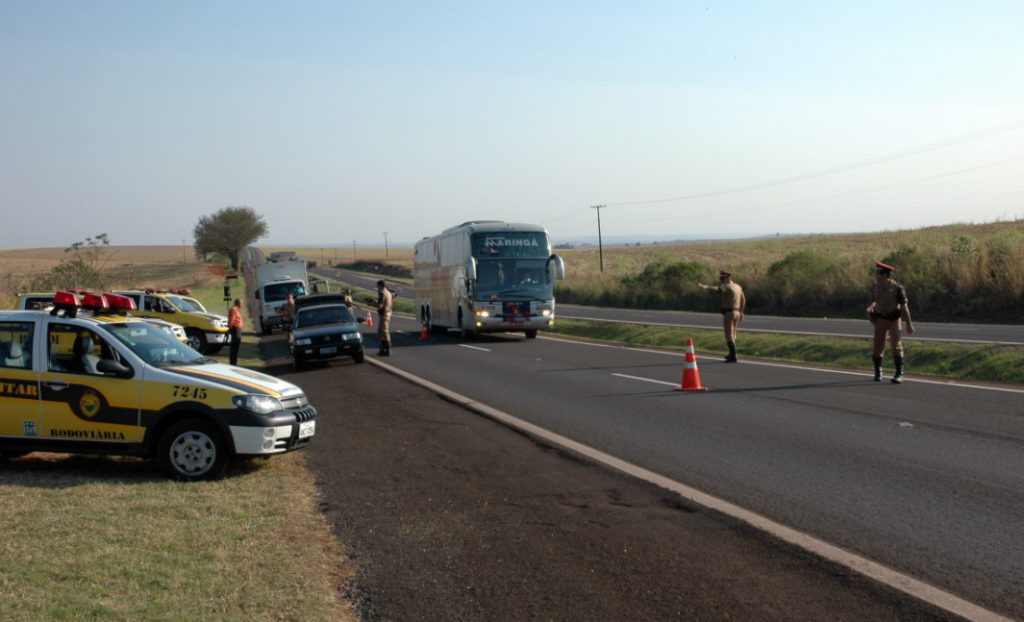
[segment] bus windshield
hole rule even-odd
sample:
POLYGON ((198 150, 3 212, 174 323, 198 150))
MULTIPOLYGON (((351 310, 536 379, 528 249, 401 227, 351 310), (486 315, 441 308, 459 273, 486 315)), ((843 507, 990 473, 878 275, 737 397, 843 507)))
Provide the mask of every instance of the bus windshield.
POLYGON ((482 260, 478 261, 478 273, 476 297, 481 300, 492 298, 523 298, 547 300, 553 298, 553 285, 547 259, 521 259, 482 260))

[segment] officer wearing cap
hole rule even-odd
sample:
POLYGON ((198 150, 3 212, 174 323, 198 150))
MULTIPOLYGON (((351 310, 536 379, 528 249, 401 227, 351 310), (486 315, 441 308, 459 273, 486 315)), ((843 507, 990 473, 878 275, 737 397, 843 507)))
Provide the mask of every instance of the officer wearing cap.
POLYGON ((701 289, 712 290, 720 293, 721 299, 720 311, 723 316, 723 326, 729 353, 725 359, 726 363, 734 363, 738 361, 736 353, 736 337, 738 324, 743 319, 746 302, 742 287, 732 280, 732 273, 725 271, 720 271, 719 279, 720 283, 716 285, 706 285, 702 283, 697 283, 701 289))
POLYGON ((904 362, 901 338, 901 322, 905 322, 907 334, 914 334, 907 296, 903 286, 892 279, 893 266, 879 262, 875 262, 875 282, 872 287, 870 302, 866 310, 868 318, 874 326, 874 335, 872 355, 874 366, 874 381, 882 381, 882 360, 884 353, 887 334, 890 341, 896 371, 891 379, 892 383, 901 383, 904 375, 904 362))
POLYGON ((291 330, 296 312, 296 308, 294 296, 292 293, 288 293, 285 301, 280 308, 280 312, 282 319, 282 323, 284 330, 291 330))

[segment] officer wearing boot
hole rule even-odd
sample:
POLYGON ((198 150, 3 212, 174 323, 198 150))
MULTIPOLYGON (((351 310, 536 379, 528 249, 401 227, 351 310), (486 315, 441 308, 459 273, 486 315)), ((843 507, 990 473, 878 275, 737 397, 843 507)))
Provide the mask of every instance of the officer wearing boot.
POLYGON ((885 347, 886 336, 890 341, 895 368, 891 383, 902 383, 904 372, 904 362, 901 335, 902 322, 905 322, 907 335, 914 333, 907 297, 903 286, 892 279, 893 267, 876 261, 875 268, 875 282, 872 288, 870 303, 866 310, 868 319, 874 325, 872 358, 874 365, 874 381, 881 381, 883 377, 882 363, 885 347))
POLYGON ((392 311, 393 301, 392 293, 386 286, 384 280, 377 281, 378 297, 376 303, 379 320, 377 332, 379 341, 379 349, 378 354, 382 356, 390 356, 391 342, 389 329, 390 319, 392 311))
POLYGON ((731 272, 721 271, 719 277, 720 284, 716 285, 706 285, 702 283, 697 283, 701 289, 717 291, 721 297, 720 311, 723 316, 723 327, 729 352, 724 361, 728 363, 737 363, 736 343, 737 329, 739 322, 743 320, 746 301, 742 287, 733 281, 731 272))

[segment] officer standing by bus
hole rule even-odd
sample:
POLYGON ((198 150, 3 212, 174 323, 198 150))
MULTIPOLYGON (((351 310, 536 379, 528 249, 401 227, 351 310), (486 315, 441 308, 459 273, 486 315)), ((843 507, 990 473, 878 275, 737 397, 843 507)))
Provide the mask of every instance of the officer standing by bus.
POLYGON ((723 316, 723 327, 729 352, 725 360, 728 364, 738 362, 736 351, 736 341, 738 324, 743 320, 746 301, 742 287, 732 280, 732 273, 725 271, 720 271, 719 279, 720 283, 716 285, 706 285, 702 283, 697 284, 701 289, 717 291, 721 297, 720 311, 723 316))
POLYGON ((914 334, 907 296, 903 286, 892 279, 893 266, 876 261, 875 280, 871 290, 871 299, 866 311, 868 319, 874 326, 872 358, 874 366, 874 381, 882 381, 882 360, 884 353, 887 334, 890 341, 896 372, 891 379, 892 383, 901 383, 904 375, 904 362, 901 338, 901 320, 906 323, 907 334, 914 334))

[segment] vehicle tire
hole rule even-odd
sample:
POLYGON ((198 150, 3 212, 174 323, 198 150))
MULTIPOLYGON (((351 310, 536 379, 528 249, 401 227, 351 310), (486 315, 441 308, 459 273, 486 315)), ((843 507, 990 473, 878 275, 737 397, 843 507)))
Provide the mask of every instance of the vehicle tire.
POLYGON ((186 329, 187 343, 188 346, 200 353, 207 353, 208 344, 205 334, 200 330, 193 328, 186 329))
POLYGON ((352 356, 356 364, 363 363, 365 359, 365 355, 363 350, 360 350, 352 356))
POLYGON ((272 327, 271 325, 267 325, 261 322, 261 331, 263 335, 270 335, 272 332, 272 327))
POLYGON ((526 329, 525 334, 527 339, 534 339, 537 337, 538 331, 537 329, 526 329))
POLYGON ((464 318, 461 306, 458 313, 458 325, 461 337, 467 340, 472 338, 474 334, 474 331, 464 326, 464 318))
POLYGON ((222 474, 228 463, 228 452, 227 445, 218 429, 211 423, 202 419, 192 418, 180 421, 166 430, 160 440, 158 451, 158 462, 163 472, 170 478, 185 481, 195 481, 215 479, 222 474))
POLYGON ((301 371, 304 366, 304 359, 300 356, 294 356, 293 361, 294 369, 297 371, 301 371))

